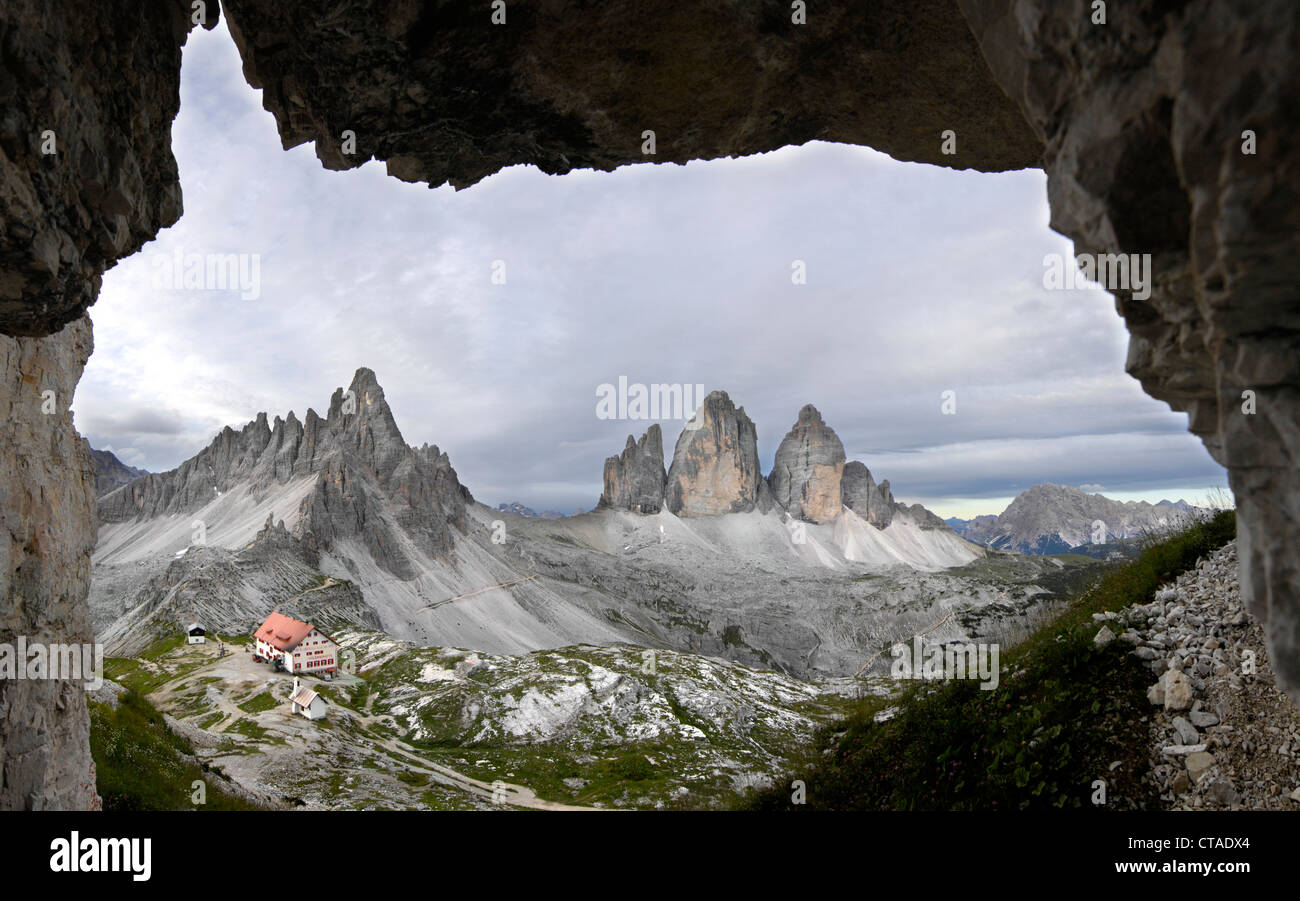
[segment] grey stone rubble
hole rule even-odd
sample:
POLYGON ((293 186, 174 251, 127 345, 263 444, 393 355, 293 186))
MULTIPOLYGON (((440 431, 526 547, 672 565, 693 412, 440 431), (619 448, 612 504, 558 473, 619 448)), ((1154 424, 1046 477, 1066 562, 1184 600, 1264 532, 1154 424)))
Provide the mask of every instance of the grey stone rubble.
POLYGON ((1235 541, 1199 561, 1196 567, 1160 589, 1150 604, 1132 606, 1108 621, 1099 631, 1098 640, 1118 626, 1123 629, 1118 639, 1134 646, 1131 653, 1151 668, 1155 681, 1147 692, 1154 709, 1150 722, 1149 778, 1166 804, 1175 809, 1300 809, 1300 712, 1275 685, 1262 629, 1242 606, 1237 575, 1237 550, 1235 541))

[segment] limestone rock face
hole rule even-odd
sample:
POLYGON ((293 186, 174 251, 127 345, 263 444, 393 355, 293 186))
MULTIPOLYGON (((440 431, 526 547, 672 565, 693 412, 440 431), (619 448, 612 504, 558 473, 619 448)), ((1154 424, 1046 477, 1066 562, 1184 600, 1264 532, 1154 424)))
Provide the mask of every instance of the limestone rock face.
MULTIPOLYGON (((88 443, 76 432, 69 406, 92 345, 90 320, 84 316, 48 338, 0 337, 0 406, 6 414, 0 422, 0 509, 3 582, 0 586, 0 642, 14 647, 21 636, 29 643, 93 643, 86 602, 90 576, 90 559, 97 533, 93 487, 94 468, 88 443)), ((0 809, 96 809, 100 806, 89 745, 89 727, 83 683, 61 680, 0 678, 0 809)))
POLYGON ((759 467, 755 426, 742 407, 737 409, 725 391, 714 391, 706 397, 700 408, 679 436, 667 478, 666 498, 669 511, 680 516, 697 516, 757 510, 765 512, 772 508, 772 498, 759 467))
POLYGON ((888 479, 877 485, 867 467, 859 461, 850 461, 845 466, 842 479, 843 503, 874 526, 881 529, 886 528, 892 520, 896 507, 888 479))
POLYGON ((607 458, 604 468, 604 488, 598 506, 649 514, 660 512, 664 506, 664 495, 667 476, 664 466, 662 432, 658 423, 651 425, 638 442, 629 434, 626 447, 621 455, 607 458))
POLYGON ((1300 489, 1300 354, 1300 257, 1295 202, 1300 193, 1296 99, 1300 94, 1300 6, 1288 0, 1262 0, 1245 6, 1221 0, 1179 4, 1139 0, 1101 26, 1069 5, 1035 0, 957 0, 997 78, 1044 142, 1052 228, 1074 240, 1074 253, 1150 255, 1149 292, 1121 286, 1111 292, 1131 334, 1127 367, 1149 394, 1189 414, 1189 427, 1228 471, 1239 514, 1240 581, 1246 601, 1267 627, 1275 674, 1294 700, 1300 702, 1300 489))
POLYGON ((798 518, 817 523, 826 522, 838 516, 842 507, 841 484, 846 458, 842 443, 833 430, 824 424, 821 414, 810 403, 801 409, 796 423, 780 444, 775 455, 773 468, 768 481, 774 500, 798 518))
POLYGON ((901 159, 998 171, 1035 165, 1042 149, 980 60, 979 50, 951 0, 901 0, 826 6, 796 25, 789 3, 704 0, 686 5, 617 2, 583 6, 557 0, 509 5, 505 25, 492 25, 492 9, 364 0, 332 8, 328 17, 311 7, 266 0, 225 0, 223 7, 250 83, 261 90, 286 148, 312 141, 327 169, 354 168, 373 158, 387 161, 388 173, 404 180, 465 187, 506 166, 526 162, 554 175, 578 168, 608 169, 644 161, 676 162, 765 152, 815 139, 868 145, 901 159), (942 155, 940 134, 950 128, 960 136, 961 158, 942 155), (356 133, 355 153, 344 153, 342 131, 356 133), (655 130, 654 156, 642 150, 646 129, 655 130))
POLYGON ((217 494, 242 484, 262 493, 291 480, 317 475, 317 482, 304 502, 294 533, 313 547, 327 549, 342 538, 359 537, 379 565, 401 578, 414 578, 415 570, 401 549, 398 528, 422 550, 433 557, 445 557, 454 547, 453 529, 465 531, 468 491, 461 485, 447 455, 434 446, 410 447, 404 441, 373 370, 358 368, 347 394, 340 388, 333 393, 325 420, 309 409, 302 424, 292 412, 270 424, 264 412, 238 432, 226 427, 208 447, 176 469, 139 478, 99 499, 99 521, 110 522, 191 512, 211 502, 217 494))
MULTIPOLYGON (((177 221, 183 209, 177 167, 170 145, 170 125, 179 108, 180 49, 192 27, 190 3, 150 0, 123 6, 108 4, 52 3, 45 0, 8 0, 0 6, 0 31, 5 46, 0 62, 0 193, 0 332, 10 335, 48 335, 81 316, 98 294, 102 272, 177 221)), ((218 3, 208 2, 208 29, 217 25, 218 3)))

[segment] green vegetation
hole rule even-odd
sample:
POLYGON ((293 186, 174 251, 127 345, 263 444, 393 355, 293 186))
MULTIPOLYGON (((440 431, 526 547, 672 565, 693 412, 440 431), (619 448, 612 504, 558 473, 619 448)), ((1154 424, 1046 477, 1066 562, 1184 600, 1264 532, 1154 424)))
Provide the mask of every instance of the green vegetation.
POLYGON ((116 710, 107 704, 93 702, 89 704, 91 720, 90 746, 97 773, 97 789, 103 800, 105 810, 229 810, 258 809, 256 805, 221 790, 192 758, 192 749, 186 741, 168 730, 161 714, 138 693, 128 690, 119 697, 116 710), (195 803, 195 781, 204 782, 204 804, 195 803))
POLYGON ((226 732, 235 732, 253 739, 264 744, 284 744, 283 739, 275 738, 253 720, 245 718, 241 719, 227 727, 226 732))
POLYGON ((196 722, 197 727, 201 729, 207 730, 219 724, 226 718, 227 714, 222 711, 216 711, 201 719, 196 722))
POLYGON ((236 706, 247 713, 254 714, 270 710, 276 707, 279 702, 268 692, 265 691, 236 706))
POLYGON ((1158 800, 1140 778, 1146 766, 1149 669, 1128 653, 1130 646, 1119 640, 1100 650, 1092 641, 1099 628, 1091 615, 1150 602, 1156 589, 1235 536, 1235 514, 1225 510, 1210 520, 1163 539, 1150 541, 1136 558, 1106 569, 1092 586, 1076 594, 1059 617, 1001 656, 1002 672, 999 687, 985 692, 974 680, 915 684, 894 701, 868 700, 839 723, 824 728, 791 777, 746 799, 744 806, 759 809, 994 810, 1091 807, 1094 780, 1105 778, 1110 807, 1144 807, 1158 800), (792 806, 790 784, 796 778, 806 783, 806 805, 792 806), (900 708, 896 715, 880 724, 874 715, 890 704, 900 708))

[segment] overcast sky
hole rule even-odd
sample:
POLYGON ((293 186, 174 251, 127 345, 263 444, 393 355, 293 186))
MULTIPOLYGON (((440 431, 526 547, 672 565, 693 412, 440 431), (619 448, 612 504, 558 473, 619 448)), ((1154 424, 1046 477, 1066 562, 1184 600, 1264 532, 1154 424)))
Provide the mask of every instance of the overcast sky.
MULTIPOLYGON (((309 144, 284 153, 259 93, 248 87, 223 22, 213 33, 194 31, 184 51, 180 114, 172 129, 186 209, 179 223, 107 274, 94 307, 95 350, 75 396, 76 424, 96 448, 111 447, 125 462, 159 472, 200 451, 225 424, 239 428, 258 413, 322 412, 359 365, 375 369, 408 443, 437 443, 478 499, 566 511, 591 508, 600 494, 603 460, 650 423, 597 418, 597 387, 604 383, 680 383, 727 390, 756 422, 764 471, 802 404, 815 403, 854 458, 893 484, 896 496, 948 516, 1001 511, 1018 491, 1048 480, 1126 498, 1199 498, 1226 479, 1178 414, 1146 395, 1124 371, 1127 335, 1110 296, 1100 290, 1050 291, 1043 288, 1044 254, 1072 252, 1070 242, 1050 231, 1043 173, 980 174, 898 162, 865 148, 818 143, 742 159, 551 176, 516 166, 461 192, 398 182, 377 162, 343 174, 323 170, 309 144), (176 290, 156 284, 174 254, 257 254, 261 296, 244 300, 238 290, 176 290), (791 283, 795 260, 806 264, 806 284, 791 283), (955 392, 956 414, 941 412, 944 391, 955 392), (504 261, 505 284, 492 283, 496 260, 504 261)), ((669 457, 682 422, 663 422, 669 457)))

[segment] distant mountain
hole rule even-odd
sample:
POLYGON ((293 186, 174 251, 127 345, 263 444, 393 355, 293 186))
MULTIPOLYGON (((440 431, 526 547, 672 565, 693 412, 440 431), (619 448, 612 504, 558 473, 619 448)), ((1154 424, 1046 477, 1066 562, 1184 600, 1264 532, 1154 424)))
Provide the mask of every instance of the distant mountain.
POLYGON ((945 524, 956 533, 964 537, 969 527, 972 520, 955 517, 944 518, 945 524))
POLYGON ((1021 494, 999 516, 980 516, 965 522, 959 533, 968 540, 996 548, 1031 554, 1062 553, 1090 545, 1111 543, 1176 528, 1202 515, 1205 511, 1182 500, 1174 502, 1163 500, 1156 504, 1114 501, 1099 494, 1089 494, 1077 488, 1048 483, 1034 486, 1021 494))
POLYGON ((564 518, 565 514, 549 510, 538 513, 531 508, 517 502, 497 504, 496 510, 518 516, 531 518, 552 519, 564 518))
POLYGON ((136 468, 122 463, 111 451, 91 449, 91 453, 95 464, 95 495, 99 497, 139 477, 150 474, 145 470, 136 468))

